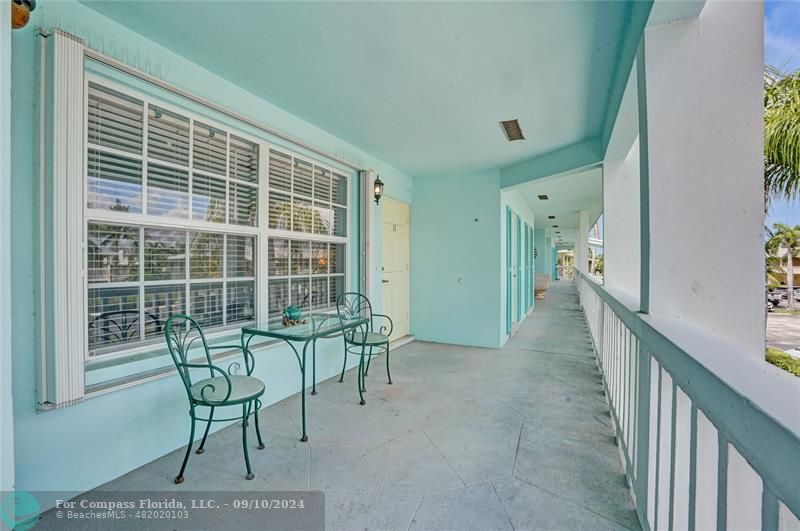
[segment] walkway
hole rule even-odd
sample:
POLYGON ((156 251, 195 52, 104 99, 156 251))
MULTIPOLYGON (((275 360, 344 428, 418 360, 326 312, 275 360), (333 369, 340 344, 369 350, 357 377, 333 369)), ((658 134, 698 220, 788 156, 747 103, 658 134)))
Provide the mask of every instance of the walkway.
POLYGON ((267 450, 250 452, 256 479, 244 481, 239 427, 228 428, 211 437, 204 455, 192 455, 183 485, 172 484, 183 450, 178 450, 100 488, 107 490, 172 490, 176 489, 257 490, 323 490, 326 496, 326 529, 639 529, 625 481, 585 324, 572 282, 556 284, 504 349, 499 350, 416 342, 397 350, 392 359, 393 386, 386 385, 380 357, 367 378, 367 405, 359 407, 355 396, 355 371, 350 371, 341 385, 334 378, 318 386, 319 395, 310 398, 311 442, 301 444, 296 423, 297 395, 262 411, 267 450))

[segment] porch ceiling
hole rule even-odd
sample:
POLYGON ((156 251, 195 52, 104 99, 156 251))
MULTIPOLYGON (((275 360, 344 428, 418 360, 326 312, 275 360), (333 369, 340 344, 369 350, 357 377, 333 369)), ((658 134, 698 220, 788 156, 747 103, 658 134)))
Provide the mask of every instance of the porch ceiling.
POLYGON ((500 3, 443 2, 280 2, 132 1, 84 0, 84 4, 238 85, 412 175, 503 167, 591 139, 600 143, 610 117, 613 121, 630 64, 630 43, 638 41, 650 3, 633 1, 500 3), (508 144, 497 121, 518 117, 527 140, 508 144))
MULTIPOLYGON (((537 180, 522 186, 517 189, 535 213, 534 223, 536 229, 547 229, 551 234, 556 230, 562 231, 560 236, 565 244, 574 244, 579 224, 580 211, 589 211, 590 222, 594 221, 602 210, 602 171, 599 167, 564 176, 537 180), (545 201, 538 199, 538 195, 547 195, 549 199, 545 201), (547 218, 551 215, 555 215, 555 221, 547 218), (553 225, 558 225, 558 229, 552 229, 553 225)), ((557 244, 559 238, 555 237, 557 244)))

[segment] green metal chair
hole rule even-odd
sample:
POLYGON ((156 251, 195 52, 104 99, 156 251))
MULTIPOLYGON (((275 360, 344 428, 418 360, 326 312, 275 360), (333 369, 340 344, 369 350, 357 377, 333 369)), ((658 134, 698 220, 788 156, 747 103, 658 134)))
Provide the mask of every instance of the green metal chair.
POLYGON ((389 337, 393 330, 393 323, 390 317, 383 314, 373 313, 371 303, 367 297, 357 292, 345 292, 337 298, 337 313, 342 323, 357 318, 367 318, 369 322, 364 325, 354 328, 343 334, 344 344, 344 360, 339 382, 343 382, 348 354, 360 355, 358 378, 357 382, 361 405, 366 404, 363 394, 366 390, 365 383, 372 357, 385 352, 388 384, 392 384, 389 360, 389 337), (384 321, 375 332, 375 319, 384 321))
POLYGON ((185 388, 189 402, 191 425, 189 441, 179 474, 175 478, 175 484, 184 482, 184 473, 194 440, 196 420, 207 422, 204 434, 196 453, 202 454, 212 421, 219 422, 242 420, 242 442, 248 480, 255 478, 252 471, 247 448, 247 435, 248 419, 251 414, 255 414, 255 427, 260 449, 265 448, 259 428, 258 412, 261 407, 260 398, 266 389, 262 381, 252 376, 254 360, 251 352, 240 345, 227 345, 209 346, 199 324, 191 317, 181 314, 175 314, 168 319, 165 328, 165 336, 169 350, 185 388), (242 369, 238 361, 231 363, 226 371, 212 363, 211 350, 242 350, 245 371, 245 375, 235 374, 242 369), (241 405, 242 411, 241 416, 214 418, 215 408, 241 405), (198 407, 209 407, 208 417, 204 418, 198 415, 198 407), (193 376, 202 375, 208 370, 209 377, 193 380, 193 376), (194 345, 195 352, 191 352, 194 345))

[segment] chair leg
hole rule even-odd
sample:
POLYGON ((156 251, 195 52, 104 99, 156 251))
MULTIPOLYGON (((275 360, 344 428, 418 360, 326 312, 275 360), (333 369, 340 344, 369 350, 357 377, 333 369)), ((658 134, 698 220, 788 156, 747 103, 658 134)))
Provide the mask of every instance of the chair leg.
POLYGON ((260 430, 259 421, 259 412, 260 408, 257 406, 257 402, 255 407, 254 405, 254 410, 255 425, 257 437, 259 444, 258 449, 264 449, 265 447, 260 430))
POLYGON ((362 346, 362 351, 359 364, 358 381, 358 387, 360 399, 360 405, 365 405, 365 400, 362 393, 366 390, 363 387, 363 382, 364 360, 364 350, 362 346))
POLYGON ((255 476, 252 471, 250 462, 249 457, 247 445, 247 430, 249 411, 249 403, 243 404, 242 440, 245 462, 247 471, 246 480, 252 480, 255 476))
POLYGON ((371 345, 369 348, 369 357, 367 361, 366 369, 364 375, 365 377, 368 376, 368 372, 371 364, 371 361, 373 353, 373 348, 371 345))
POLYGON ((385 351, 386 359, 386 367, 388 380, 388 384, 392 385, 392 381, 390 373, 389 355, 390 347, 388 341, 386 344, 386 353, 385 351))
POLYGON ((197 449, 195 453, 200 454, 204 453, 204 445, 208 436, 213 417, 214 411, 214 407, 211 407, 208 420, 200 446, 197 449))
POLYGON ((347 346, 345 342, 344 357, 342 369, 342 370, 339 381, 341 384, 343 381, 343 377, 345 372, 347 357, 347 346))
POLYGON ((183 475, 186 467, 193 442, 194 438, 195 428, 195 419, 192 413, 191 420, 191 424, 189 441, 179 474, 175 477, 174 481, 176 484, 180 484, 184 482, 184 477, 183 475))

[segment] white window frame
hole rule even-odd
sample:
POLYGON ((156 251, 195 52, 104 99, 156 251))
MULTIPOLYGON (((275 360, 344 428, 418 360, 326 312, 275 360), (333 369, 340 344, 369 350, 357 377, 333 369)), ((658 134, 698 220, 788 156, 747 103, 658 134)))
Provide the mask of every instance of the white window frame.
MULTIPOLYGON (((308 278, 311 284, 314 278, 325 277, 329 279, 329 290, 331 277, 342 276, 344 280, 344 292, 350 291, 350 283, 348 276, 350 249, 350 186, 351 176, 332 167, 296 153, 280 146, 272 146, 271 149, 292 157, 292 161, 299 160, 311 165, 312 184, 310 196, 306 197, 295 192, 294 163, 292 163, 291 191, 273 189, 276 193, 289 197, 289 205, 294 205, 295 196, 312 201, 312 206, 317 200, 314 194, 316 183, 314 170, 318 168, 328 171, 332 178, 334 173, 344 178, 344 196, 348 204, 341 204, 333 202, 333 187, 331 183, 331 201, 328 202, 331 207, 343 208, 345 212, 346 236, 337 236, 333 234, 332 226, 328 235, 289 230, 269 228, 269 222, 267 218, 266 232, 268 237, 266 241, 267 247, 269 239, 279 239, 289 241, 289 259, 287 263, 287 274, 272 276, 269 266, 269 258, 265 259, 267 285, 270 279, 277 281, 287 281, 290 291, 293 278, 308 278), (311 268, 308 274, 297 275, 292 274, 291 243, 293 241, 323 242, 331 244, 344 244, 344 257, 345 261, 342 273, 331 273, 314 275, 311 268)), ((334 309, 334 305, 311 310, 313 312, 323 312, 334 309)), ((265 295, 265 318, 268 318, 269 309, 268 302, 268 296, 265 295)), ((267 167, 267 193, 273 190, 270 186, 269 179, 269 167, 267 167)), ((294 227, 294 208, 290 208, 291 216, 290 226, 294 227)), ((264 210, 268 218, 268 209, 264 210)))
MULTIPOLYGON (((298 153, 289 147, 271 144, 263 139, 249 134, 234 126, 227 125, 122 84, 84 71, 83 143, 82 148, 84 171, 82 177, 83 227, 83 241, 88 242, 88 225, 95 223, 119 224, 142 227, 207 232, 255 237, 254 275, 255 285, 255 322, 269 319, 269 270, 268 243, 270 239, 300 240, 344 245, 344 265, 342 273, 319 275, 327 277, 342 276, 344 280, 344 291, 350 291, 349 266, 353 232, 350 216, 352 173, 298 153), (314 168, 320 168, 343 178, 344 194, 347 204, 334 203, 332 191, 330 206, 344 209, 345 236, 334 236, 332 226, 329 235, 269 228, 269 167, 271 150, 275 150, 312 165, 312 186, 310 200, 314 202, 314 168), (90 82, 143 102, 143 144, 142 155, 89 143, 88 134, 89 86, 90 82), (90 148, 142 161, 142 213, 116 212, 88 207, 87 194, 88 154, 90 148), (193 168, 193 139, 195 122, 225 131, 227 135, 227 157, 230 157, 230 136, 235 136, 259 146, 259 168, 257 184, 230 179, 229 158, 226 162, 226 175, 222 176, 193 168), (258 210, 256 227, 229 223, 230 210, 229 189, 226 185, 226 223, 215 223, 191 219, 193 173, 210 176, 216 179, 258 187, 258 210), (189 119, 189 161, 187 167, 147 156, 148 104, 189 119), (147 165, 151 162, 158 165, 189 171, 187 218, 177 218, 147 214, 147 165)), ((88 327, 89 321, 88 308, 89 274, 83 274, 84 307, 82 311, 84 338, 83 360, 86 365, 117 360, 122 363, 133 355, 151 352, 164 347, 157 341, 147 340, 144 336, 128 345, 122 344, 114 351, 112 345, 100 348, 102 355, 89 356, 88 327)), ((241 322, 212 328, 207 335, 210 339, 227 335, 246 323, 241 322)), ((193 283, 188 270, 185 279, 164 281, 165 284, 193 283)), ((293 169, 291 191, 275 190, 293 200, 295 196, 293 169)), ((83 257, 83 270, 88 273, 88 251, 84 242, 83 257)), ((144 277, 135 282, 140 286, 140 305, 144 304, 143 294, 144 277)), ((219 282, 246 280, 250 278, 227 278, 225 272, 219 282)), ((226 309, 227 290, 223 289, 223 313, 226 309)), ((272 278, 278 280, 295 278, 289 270, 289 275, 272 278)), ((144 266, 142 260, 143 242, 140 242, 140 269, 144 266)), ((330 311, 334 306, 310 310, 317 312, 330 311)), ((190 314, 190 301, 186 299, 186 311, 190 314)), ((313 273, 309 273, 306 277, 314 279, 313 273)), ((227 269, 227 258, 222 267, 227 269)), ((206 278, 196 282, 208 282, 206 278)))

